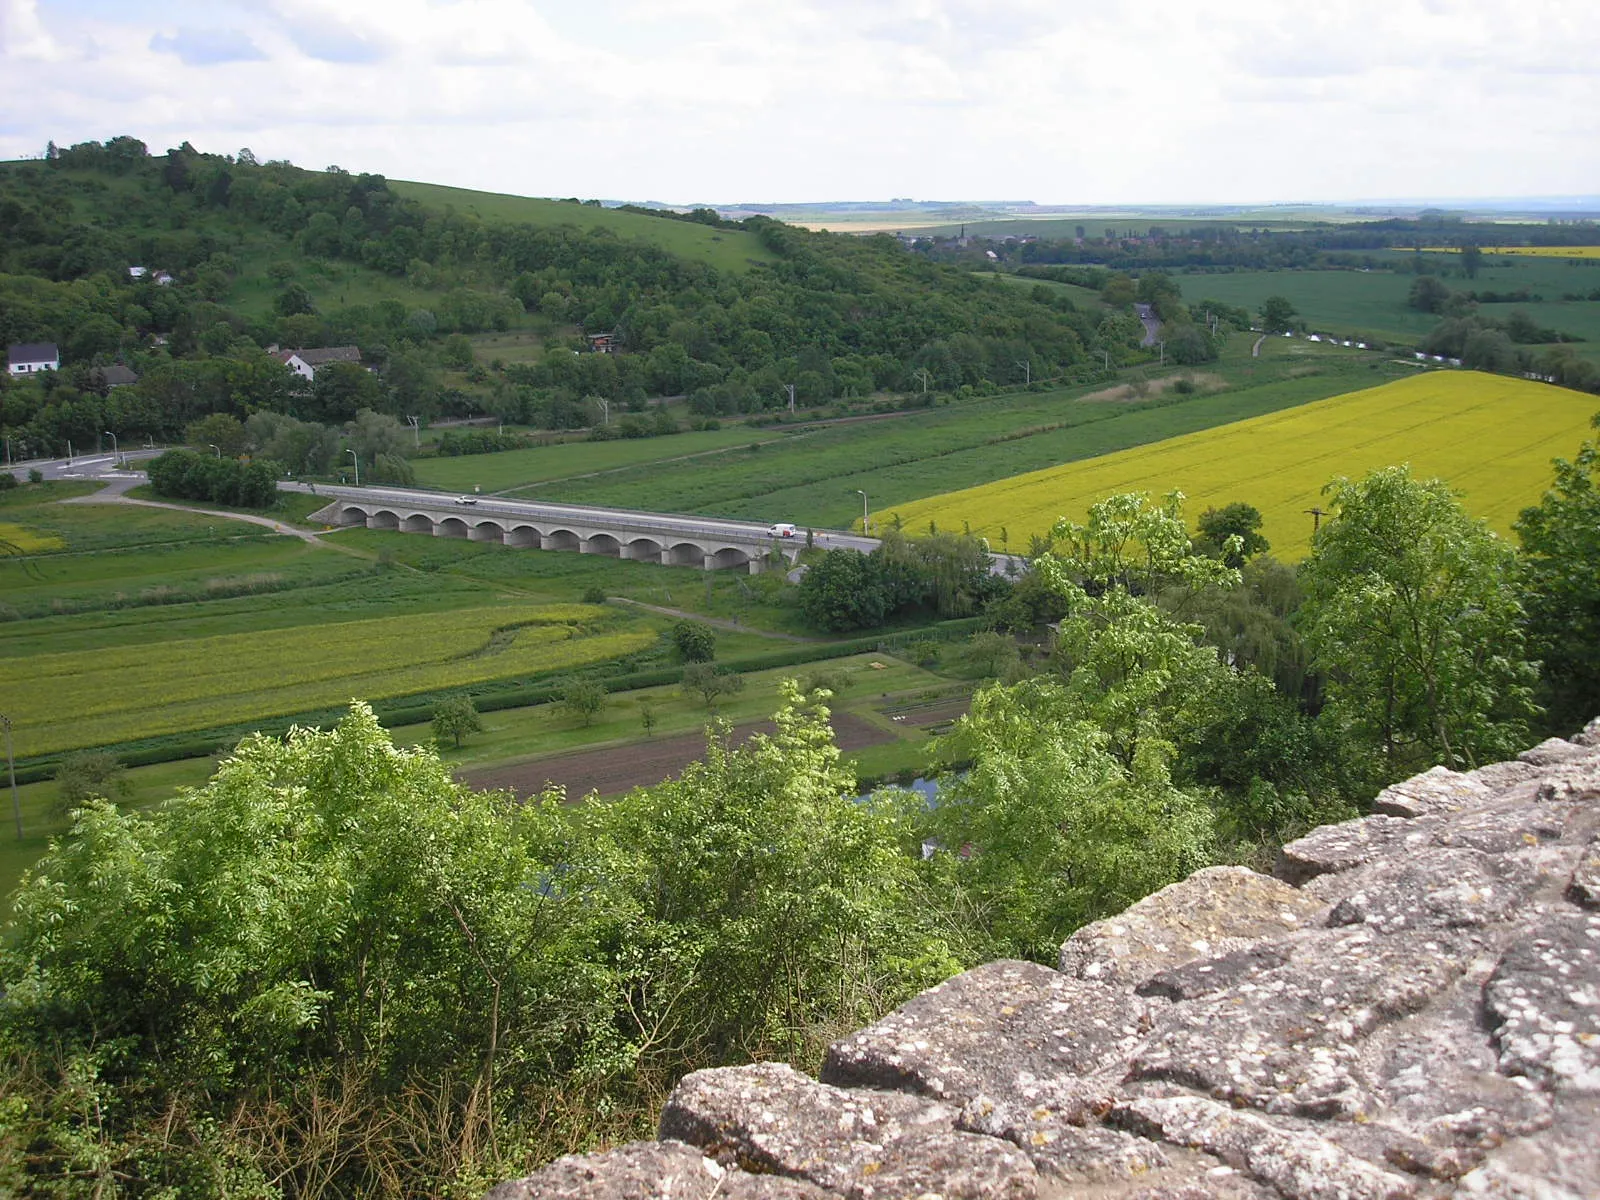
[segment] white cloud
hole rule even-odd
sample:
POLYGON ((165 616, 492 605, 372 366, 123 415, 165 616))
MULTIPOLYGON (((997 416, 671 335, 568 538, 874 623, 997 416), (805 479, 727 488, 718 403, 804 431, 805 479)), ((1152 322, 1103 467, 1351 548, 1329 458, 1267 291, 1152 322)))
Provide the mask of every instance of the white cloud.
POLYGON ((0 0, 0 155, 35 153, 45 144, 132 132, 159 150, 184 139, 216 151, 249 144, 261 155, 507 191, 683 201, 918 196, 1034 199, 1062 203, 1594 192, 1600 163, 1600 68, 1582 48, 1600 45, 1600 7, 1576 0, 1348 0, 1344 5, 1240 9, 1049 0, 794 0, 783 5, 730 5, 720 0, 288 0, 193 3, 0 0))

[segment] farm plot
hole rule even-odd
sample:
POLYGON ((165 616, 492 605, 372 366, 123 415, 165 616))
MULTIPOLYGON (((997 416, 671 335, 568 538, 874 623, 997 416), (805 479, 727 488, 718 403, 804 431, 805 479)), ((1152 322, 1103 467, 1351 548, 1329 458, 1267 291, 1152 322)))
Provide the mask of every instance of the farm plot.
POLYGON ((43 654, 0 662, 0 693, 8 696, 20 756, 239 722, 337 704, 350 699, 395 696, 507 676, 545 673, 584 665, 642 650, 657 639, 640 621, 590 635, 585 627, 601 621, 605 610, 586 605, 509 605, 434 614, 330 623, 310 628, 264 630, 157 644, 136 643, 90 651, 43 654))
POLYGON ((1207 508, 1238 501, 1254 504, 1264 515, 1263 532, 1278 557, 1297 560, 1309 551, 1314 509, 1323 502, 1322 487, 1338 475, 1356 476, 1387 464, 1409 463, 1416 475, 1441 477, 1463 493, 1467 509, 1506 534, 1520 509, 1535 502, 1551 478, 1550 459, 1571 454, 1589 431, 1589 419, 1600 403, 1594 396, 1533 382, 1471 372, 1432 373, 1070 465, 1032 473, 898 507, 899 517, 912 529, 932 521, 947 529, 964 525, 995 540, 1004 526, 1011 544, 1023 544, 1030 535, 1045 533, 1061 515, 1081 520, 1091 504, 1107 495, 1135 490, 1161 495, 1175 488, 1185 492, 1190 519, 1207 508))

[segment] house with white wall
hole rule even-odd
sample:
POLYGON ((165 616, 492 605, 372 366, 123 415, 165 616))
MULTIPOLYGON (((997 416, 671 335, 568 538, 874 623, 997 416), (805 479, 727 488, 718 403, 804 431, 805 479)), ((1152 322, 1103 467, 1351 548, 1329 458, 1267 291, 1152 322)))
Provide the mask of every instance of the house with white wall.
POLYGON ((58 346, 51 343, 23 343, 11 345, 8 349, 8 373, 13 376, 27 375, 47 370, 60 370, 60 355, 58 346))

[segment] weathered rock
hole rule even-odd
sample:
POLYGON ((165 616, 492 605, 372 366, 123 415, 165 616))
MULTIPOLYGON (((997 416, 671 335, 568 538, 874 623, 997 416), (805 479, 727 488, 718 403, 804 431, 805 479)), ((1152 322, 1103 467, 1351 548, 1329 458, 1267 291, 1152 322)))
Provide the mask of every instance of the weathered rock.
POLYGON ((1206 868, 1141 900, 1118 916, 1089 924, 1072 935, 1061 948, 1060 969, 1064 975, 1100 983, 1137 985, 1157 973, 1198 958, 1208 958, 1318 922, 1327 906, 1283 882, 1240 866, 1206 868))
POLYGON ((1048 1097, 1051 1080, 1083 1076, 1124 1061, 1152 1026, 1148 1003, 1124 990, 1064 976, 1034 963, 1004 960, 962 974, 917 997, 877 1023, 831 1046, 821 1078, 839 1085, 905 1089, 960 1104, 981 1095, 1006 1095, 1024 1103, 1048 1097))
POLYGON ((1600 1111, 1592 1104, 1562 1112, 1557 1119, 1535 1137, 1520 1138, 1502 1147, 1490 1161, 1460 1178, 1458 1195, 1465 1197, 1485 1197, 1491 1200, 1593 1200, 1600 1192, 1600 1111))
POLYGON ((1333 902, 1326 924, 1333 927, 1362 924, 1389 935, 1406 929, 1480 927, 1508 918, 1537 890, 1551 882, 1552 874, 1567 874, 1567 858, 1555 853, 1541 855, 1537 848, 1515 854, 1490 855, 1478 850, 1451 847, 1428 848, 1406 857, 1374 863, 1360 870, 1322 877, 1309 884, 1306 891, 1333 902))
POLYGON ((1540 767, 1544 767, 1594 758, 1599 751, 1593 746, 1581 744, 1558 738, 1550 738, 1536 746, 1519 754, 1519 761, 1540 767))
POLYGON ((1031 1200, 1037 1194, 1038 1182, 1034 1166, 1026 1154, 1004 1142, 959 1131, 916 1133, 889 1144, 880 1160, 863 1164, 858 1177, 846 1194, 853 1200, 883 1200, 937 1196, 954 1200, 1031 1200))
POLYGON ((1364 929, 1308 932, 1288 938, 1286 962, 1230 987, 1171 1008, 1159 1016, 1157 1031, 1132 1061, 1129 1078, 1162 1080, 1194 1088, 1217 1098, 1274 1112, 1316 1116, 1365 1116, 1372 1105, 1359 1063, 1362 1042, 1382 1026, 1418 1011, 1462 973, 1481 948, 1469 935, 1442 932, 1428 939, 1384 938, 1364 929))
POLYGON ((670 1095, 659 1123, 659 1135, 691 1143, 714 1157, 756 1170, 806 1178, 835 1191, 848 1191, 865 1163, 882 1161, 886 1145, 914 1131, 954 1129, 955 1110, 900 1092, 848 1091, 823 1084, 779 1062, 742 1067, 701 1070, 684 1077, 670 1095))
POLYGON ((1600 716, 1588 722, 1583 731, 1576 735, 1570 740, 1576 744, 1591 747, 1600 747, 1600 716))
POLYGON ((1600 908, 1600 835, 1591 838, 1573 870, 1566 893, 1568 899, 1590 908, 1600 908))
POLYGON ((1600 1093, 1600 914, 1564 908, 1548 911, 1509 947, 1485 989, 1485 1009, 1494 1025, 1494 1038, 1499 1048, 1501 1069, 1511 1074, 1524 1075, 1553 1090, 1600 1093))
POLYGON ((1093 1123, 1095 1111, 1103 1111, 1113 1102, 1109 1092, 1093 1098, 1081 1097, 1082 1103, 1024 1105, 981 1097, 966 1104, 957 1122, 960 1128, 1009 1141, 1029 1154, 1039 1171, 1059 1181, 1077 1183, 1138 1179, 1172 1162, 1160 1148, 1146 1140, 1093 1123))
POLYGON ((1373 802, 1374 813, 1408 818, 1457 811, 1483 802, 1493 796, 1492 789, 1470 775, 1460 774, 1442 766, 1437 766, 1424 773, 1384 789, 1373 802))
POLYGON ((1109 1119, 1143 1136, 1206 1151, 1274 1188, 1291 1200, 1398 1200, 1418 1194, 1409 1180, 1356 1158, 1312 1134, 1277 1128, 1264 1120, 1195 1096, 1129 1100, 1113 1108, 1109 1119))
POLYGON ((502 1183, 489 1192, 484 1200, 713 1200, 828 1200, 827 1192, 803 1181, 770 1176, 755 1176, 727 1169, 679 1141, 635 1142, 600 1154, 566 1156, 527 1177, 502 1183))

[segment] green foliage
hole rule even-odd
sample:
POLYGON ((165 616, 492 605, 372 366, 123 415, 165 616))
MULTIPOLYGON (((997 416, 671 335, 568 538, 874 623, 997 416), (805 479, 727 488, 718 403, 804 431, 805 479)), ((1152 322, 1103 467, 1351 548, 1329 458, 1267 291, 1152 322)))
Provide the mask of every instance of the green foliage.
POLYGON ((442 743, 450 740, 457 749, 461 746, 464 737, 468 734, 481 731, 483 727, 481 719, 470 695, 461 694, 447 699, 435 706, 432 722, 432 728, 435 740, 442 743))
POLYGON ((1554 482, 1538 504, 1524 510, 1515 526, 1522 545, 1522 597, 1526 609, 1530 652, 1542 659, 1544 684, 1551 726, 1566 734, 1600 713, 1600 485, 1600 442, 1585 439, 1574 458, 1554 460, 1554 482))
POLYGON ((1293 331, 1298 325, 1297 312, 1292 302, 1282 295, 1270 295, 1261 304, 1261 318, 1265 329, 1269 332, 1293 331))
POLYGON ((715 658, 716 639, 715 630, 703 623, 685 620, 674 624, 672 631, 672 638, 679 660, 686 663, 709 662, 715 658))
POLYGON ((585 727, 589 726, 606 703, 606 689, 598 680, 579 676, 567 681, 561 686, 559 703, 563 710, 585 727))
POLYGON ((943 793, 931 824, 943 846, 952 852, 968 848, 951 866, 994 953, 1053 961, 1066 934, 1086 922, 1106 915, 1211 861, 1212 817, 1204 802, 1172 785, 1159 756, 1141 755, 1129 764, 1113 753, 1106 733, 1084 718, 1081 700, 1058 680, 1041 678, 981 691, 947 743, 973 766, 943 793))
POLYGON ((1323 523, 1301 573, 1306 592, 1303 625, 1318 666, 1327 675, 1328 717, 1350 741, 1370 749, 1382 778, 1392 779, 1436 763, 1462 768, 1509 756, 1526 742, 1536 670, 1525 658, 1514 552, 1479 521, 1470 518, 1442 480, 1416 481, 1405 467, 1394 467, 1328 485, 1336 515, 1323 523))
POLYGON ((685 693, 699 694, 709 712, 714 711, 718 698, 735 694, 743 690, 744 682, 742 675, 732 670, 718 668, 710 662, 696 662, 685 666, 682 675, 682 685, 685 693))
POLYGON ((1271 545, 1259 532, 1263 518, 1259 510, 1245 502, 1232 502, 1220 509, 1208 508, 1198 519, 1197 548, 1220 559, 1228 566, 1235 569, 1243 567, 1247 561, 1269 550, 1271 545), (1228 545, 1231 538, 1239 539, 1235 546, 1228 545))
POLYGON ((51 814, 59 817, 82 807, 93 798, 116 800, 126 795, 129 787, 123 765, 113 754, 96 751, 82 751, 64 756, 54 774, 59 794, 51 814))
POLYGON ((149 461, 146 470, 153 490, 160 496, 197 500, 242 507, 265 508, 275 503, 277 496, 275 472, 268 463, 250 462, 181 450, 171 450, 149 461))

